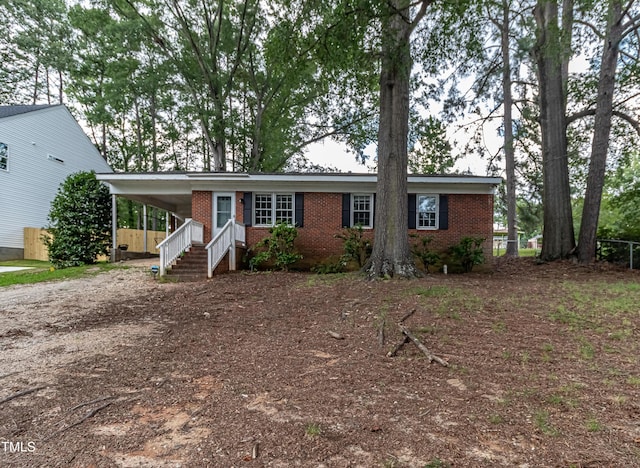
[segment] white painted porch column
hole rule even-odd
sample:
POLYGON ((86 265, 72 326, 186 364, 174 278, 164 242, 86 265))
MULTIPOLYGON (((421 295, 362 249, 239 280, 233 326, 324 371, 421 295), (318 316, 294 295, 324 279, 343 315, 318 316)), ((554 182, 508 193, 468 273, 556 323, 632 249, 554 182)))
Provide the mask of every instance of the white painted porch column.
POLYGON ((116 262, 117 244, 117 218, 118 220, 117 211, 117 198, 115 194, 112 194, 112 245, 110 258, 111 262, 116 262))
POLYGON ((143 206, 143 252, 148 252, 147 241, 147 206, 145 203, 143 206))

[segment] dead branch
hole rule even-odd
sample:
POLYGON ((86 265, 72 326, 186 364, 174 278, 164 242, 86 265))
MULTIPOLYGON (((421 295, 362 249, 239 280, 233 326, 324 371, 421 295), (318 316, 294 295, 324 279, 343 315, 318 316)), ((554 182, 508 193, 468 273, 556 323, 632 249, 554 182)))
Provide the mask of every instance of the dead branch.
POLYGON ((79 404, 70 409, 69 411, 74 411, 83 407, 91 405, 97 403, 117 398, 117 396, 106 396, 108 397, 103 397, 90 401, 82 403, 79 404))
POLYGON ((19 397, 21 397, 38 391, 46 388, 46 386, 38 386, 40 387, 36 387, 24 390, 13 394, 1 400, 0 401, 0 405, 19 397))
POLYGON ((94 416, 101 410, 111 405, 114 402, 108 402, 104 404, 93 409, 89 411, 79 420, 60 429, 56 431, 43 440, 47 441, 60 434, 74 427, 78 426, 88 419, 94 416))
POLYGON ((444 360, 437 356, 433 354, 420 342, 418 338, 413 335, 408 328, 401 324, 398 325, 403 334, 413 342, 423 353, 428 358, 430 363, 434 361, 445 367, 448 367, 448 363, 444 360))
POLYGON ((416 312, 416 309, 414 308, 402 317, 400 321, 397 323, 401 324, 410 317, 416 312))
POLYGON ((405 335, 403 335, 403 340, 397 344, 395 346, 392 350, 388 352, 386 356, 389 357, 394 357, 403 346, 411 340, 405 335))
POLYGON ((19 371, 14 371, 16 372, 13 372, 6 374, 0 376, 0 379, 3 379, 11 376, 20 373, 19 371))

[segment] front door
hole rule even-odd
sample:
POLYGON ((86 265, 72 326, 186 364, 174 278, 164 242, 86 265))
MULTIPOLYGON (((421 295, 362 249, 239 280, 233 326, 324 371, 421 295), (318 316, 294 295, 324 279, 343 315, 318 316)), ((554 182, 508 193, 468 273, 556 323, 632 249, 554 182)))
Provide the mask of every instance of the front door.
POLYGON ((222 229, 229 219, 235 216, 235 212, 234 193, 214 193, 213 213, 214 227, 213 234, 214 236, 222 229))

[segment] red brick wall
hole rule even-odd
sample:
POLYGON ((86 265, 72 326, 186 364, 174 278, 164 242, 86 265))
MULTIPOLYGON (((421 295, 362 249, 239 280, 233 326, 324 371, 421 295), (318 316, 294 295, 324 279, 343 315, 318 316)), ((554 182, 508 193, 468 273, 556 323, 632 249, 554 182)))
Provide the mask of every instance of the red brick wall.
POLYGON ((192 191, 192 219, 201 223, 204 225, 204 243, 207 244, 212 238, 212 203, 213 193, 210 191, 192 191))
POLYGON ((451 246, 458 243, 465 237, 485 237, 484 249, 485 257, 489 259, 492 255, 493 221, 493 196, 480 194, 470 195, 454 195, 448 195, 448 213, 449 229, 432 231, 426 230, 410 230, 410 232, 433 237, 433 241, 429 245, 429 249, 440 252, 446 251, 451 246))
MULTIPOLYGON (((299 229, 295 248, 306 257, 304 263, 311 265, 330 256, 340 256, 343 252, 343 241, 334 237, 341 232, 342 214, 342 193, 304 193, 304 226, 299 229)), ((448 196, 448 218, 449 228, 445 230, 410 230, 410 232, 434 237, 429 247, 436 251, 444 251, 464 237, 469 236, 487 238, 484 245, 486 258, 492 256, 491 243, 493 232, 493 195, 457 195, 453 194, 448 196)), ((193 208, 193 218, 205 225, 205 243, 211 239, 212 213, 212 193, 195 191, 192 196, 193 208)), ((250 248, 269 234, 269 228, 248 227, 247 232, 247 243, 250 248)), ((239 192, 236 195, 236 220, 243 224, 243 205, 241 201, 243 194, 239 192)), ((365 230, 366 235, 373 237, 373 230, 365 230)))

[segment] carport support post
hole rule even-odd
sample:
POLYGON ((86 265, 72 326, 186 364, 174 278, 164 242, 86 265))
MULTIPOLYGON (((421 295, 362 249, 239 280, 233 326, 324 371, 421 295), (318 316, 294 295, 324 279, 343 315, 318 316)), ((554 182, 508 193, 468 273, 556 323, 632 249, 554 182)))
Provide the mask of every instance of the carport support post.
POLYGON ((145 203, 143 206, 143 250, 145 253, 148 252, 147 239, 147 206, 145 203))
POLYGON ((111 256, 111 262, 116 262, 117 242, 117 198, 115 194, 112 194, 112 244, 111 253, 110 258, 111 256))

